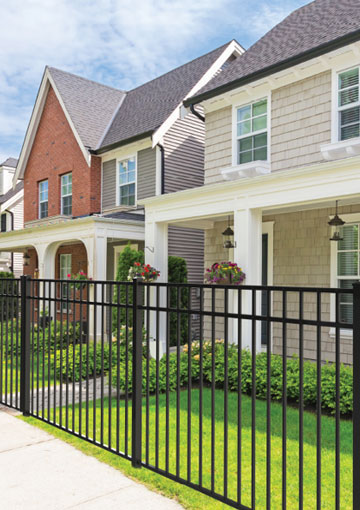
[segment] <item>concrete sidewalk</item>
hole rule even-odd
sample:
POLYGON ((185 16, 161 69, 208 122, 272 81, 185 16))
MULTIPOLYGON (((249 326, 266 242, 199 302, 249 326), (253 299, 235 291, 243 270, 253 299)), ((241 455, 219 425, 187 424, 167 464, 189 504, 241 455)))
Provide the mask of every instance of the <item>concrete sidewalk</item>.
POLYGON ((70 445, 18 419, 7 412, 0 410, 0 480, 1 508, 9 510, 31 509, 42 510, 60 510, 75 509, 83 510, 112 509, 143 509, 145 505, 147 510, 179 510, 183 508, 177 503, 149 490, 144 486, 131 480, 118 471, 95 459, 82 453, 70 445))

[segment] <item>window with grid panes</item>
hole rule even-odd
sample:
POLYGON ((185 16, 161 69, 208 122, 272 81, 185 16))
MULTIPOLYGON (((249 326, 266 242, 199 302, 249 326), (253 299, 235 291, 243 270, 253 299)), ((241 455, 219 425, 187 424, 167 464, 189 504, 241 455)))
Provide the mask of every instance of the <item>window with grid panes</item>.
POLYGON ((119 190, 118 201, 118 205, 126 205, 131 206, 135 205, 136 185, 136 162, 135 157, 120 161, 119 160, 118 166, 119 190))
POLYGON ((72 173, 61 176, 61 213, 65 215, 72 215, 72 173))
POLYGON ((339 74, 338 79, 338 86, 339 130, 339 140, 345 140, 360 136, 360 115, 359 80, 359 68, 355 68, 339 74))
POLYGON ((48 181, 46 180, 39 183, 39 219, 44 218, 48 216, 48 181))
MULTIPOLYGON (((68 275, 72 273, 72 254, 60 254, 59 265, 59 272, 60 280, 69 280, 68 275)), ((69 285, 66 283, 62 283, 62 297, 63 299, 68 297, 69 285)), ((67 304, 62 302, 62 306, 64 310, 67 308, 67 304)))
MULTIPOLYGON (((359 230, 359 223, 342 227, 340 231, 343 240, 337 243, 337 278, 339 288, 347 289, 351 289, 354 283, 360 280, 359 257, 360 253, 359 230)), ((353 320, 353 296, 350 294, 340 294, 340 321, 345 323, 352 324, 353 320)))
POLYGON ((267 160, 267 147, 268 143, 267 136, 267 98, 261 100, 237 109, 237 163, 242 164, 260 160, 267 160))

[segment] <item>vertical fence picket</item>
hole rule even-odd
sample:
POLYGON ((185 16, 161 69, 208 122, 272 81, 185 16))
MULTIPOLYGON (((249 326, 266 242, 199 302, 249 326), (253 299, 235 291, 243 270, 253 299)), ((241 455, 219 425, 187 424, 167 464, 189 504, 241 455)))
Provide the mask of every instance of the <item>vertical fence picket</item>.
POLYGON ((30 294, 30 278, 26 276, 22 276, 21 279, 21 372, 20 395, 20 409, 25 417, 30 414, 30 302, 29 298, 30 294))
POLYGON ((358 510, 360 507, 360 283, 356 283, 354 286, 354 305, 353 341, 353 510, 358 510))

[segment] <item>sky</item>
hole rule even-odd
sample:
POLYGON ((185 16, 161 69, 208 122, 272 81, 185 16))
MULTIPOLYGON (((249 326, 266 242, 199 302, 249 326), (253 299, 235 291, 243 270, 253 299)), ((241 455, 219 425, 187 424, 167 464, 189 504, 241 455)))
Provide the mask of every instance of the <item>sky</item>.
POLYGON ((293 10, 309 2, 302 0, 96 0, 10 0, 0 0, 1 25, 0 54, 0 163, 10 156, 15 157, 19 155, 45 65, 53 66, 120 89, 129 90, 234 39, 247 48, 293 10))

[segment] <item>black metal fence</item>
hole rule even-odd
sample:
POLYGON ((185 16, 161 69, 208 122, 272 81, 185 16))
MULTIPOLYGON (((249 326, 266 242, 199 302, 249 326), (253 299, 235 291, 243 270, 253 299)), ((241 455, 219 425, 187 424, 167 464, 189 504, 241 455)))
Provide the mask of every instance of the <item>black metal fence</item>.
POLYGON ((235 508, 250 510, 278 508, 289 509, 360 509, 360 283, 352 290, 341 289, 176 284, 133 282, 35 280, 24 278, 2 282, 0 297, 0 388, 1 402, 132 461, 133 466, 146 468, 190 487, 235 508), (353 308, 353 324, 341 322, 343 304, 353 308), (265 323, 267 332, 267 345, 260 343, 265 323), (344 368, 342 361, 353 362, 353 376, 350 368, 344 368), (266 307, 261 306, 265 294, 266 307))

